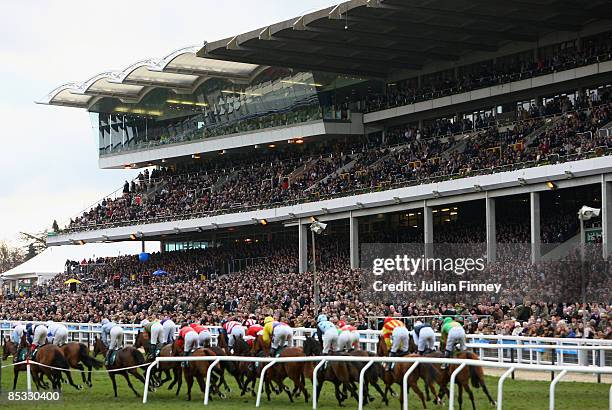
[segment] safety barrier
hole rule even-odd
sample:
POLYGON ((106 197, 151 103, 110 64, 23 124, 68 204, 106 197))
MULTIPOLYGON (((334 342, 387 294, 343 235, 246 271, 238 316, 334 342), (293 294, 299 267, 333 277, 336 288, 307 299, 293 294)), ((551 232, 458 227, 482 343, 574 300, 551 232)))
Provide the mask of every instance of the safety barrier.
MULTIPOLYGON (((513 363, 560 365, 577 365, 586 363, 580 363, 577 346, 591 346, 588 352, 588 360, 590 365, 597 366, 612 366, 612 354, 606 354, 606 350, 598 349, 599 346, 612 346, 612 340, 597 339, 533 337, 522 336, 467 334, 466 340, 470 346, 474 348, 482 360, 513 363), (540 346, 539 349, 523 347, 519 347, 519 344, 540 346)), ((95 337, 100 335, 101 324, 62 322, 69 330, 69 340, 92 345, 95 337)), ((360 348, 375 353, 380 333, 378 330, 359 330, 360 340, 360 348)), ((124 342, 128 344, 134 344, 138 331, 143 328, 138 324, 120 324, 124 329, 124 342)), ((293 328, 295 346, 301 346, 306 337, 317 332, 314 328, 293 328)), ((2 338, 9 336, 16 321, 0 321, 0 334, 2 338)), ((217 336, 221 331, 221 326, 208 326, 215 342, 217 336)), ((439 344, 440 333, 436 333, 436 345, 439 344)), ((34 321, 33 323, 47 323, 34 321)), ((178 325, 176 331, 178 333, 178 325)))
MULTIPOLYGON (((221 362, 231 361, 235 362, 268 363, 262 369, 258 386, 256 398, 256 407, 260 407, 262 393, 267 371, 274 365, 283 363, 318 362, 313 371, 313 396, 312 400, 313 410, 317 409, 317 402, 316 393, 319 369, 327 362, 340 362, 365 363, 360 372, 358 394, 358 409, 362 410, 364 403, 364 381, 365 373, 370 366, 375 363, 407 363, 412 364, 403 376, 402 385, 403 409, 408 410, 408 377, 416 369, 419 364, 441 364, 446 363, 457 366, 451 374, 449 385, 449 410, 455 410, 454 401, 455 379, 465 366, 475 366, 508 369, 498 381, 497 404, 497 410, 503 410, 503 389, 506 378, 515 370, 560 372, 549 385, 549 409, 554 410, 556 385, 568 372, 585 373, 612 374, 612 367, 560 366, 496 362, 480 360, 420 357, 403 357, 399 358, 381 357, 325 356, 297 357, 250 357, 228 356, 189 356, 187 357, 159 357, 147 367, 143 395, 143 405, 148 402, 148 388, 153 368, 163 362, 206 361, 211 362, 207 371, 204 395, 204 404, 207 405, 209 401, 212 370, 221 362)), ((612 409, 612 385, 610 391, 610 405, 612 409)), ((599 347, 605 350, 612 350, 612 347, 599 347)))

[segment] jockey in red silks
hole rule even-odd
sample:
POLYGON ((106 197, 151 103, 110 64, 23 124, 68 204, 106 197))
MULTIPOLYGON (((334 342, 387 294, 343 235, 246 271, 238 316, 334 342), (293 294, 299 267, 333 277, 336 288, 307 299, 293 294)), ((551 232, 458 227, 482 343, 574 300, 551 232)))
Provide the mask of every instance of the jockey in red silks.
POLYGON ((199 347, 209 347, 210 345, 211 339, 211 335, 210 330, 206 327, 200 324, 194 323, 193 323, 189 325, 192 328, 198 333, 198 339, 199 347))

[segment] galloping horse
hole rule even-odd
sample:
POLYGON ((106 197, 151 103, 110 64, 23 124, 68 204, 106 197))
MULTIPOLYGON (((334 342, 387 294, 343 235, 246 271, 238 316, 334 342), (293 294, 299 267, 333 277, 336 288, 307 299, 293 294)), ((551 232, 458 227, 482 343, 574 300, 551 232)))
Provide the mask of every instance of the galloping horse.
POLYGON ((103 363, 95 358, 90 356, 86 345, 76 342, 70 342, 60 347, 60 348, 70 367, 81 371, 83 383, 92 388, 91 376, 92 374, 92 368, 98 369, 102 367, 103 363), (85 366, 88 369, 87 378, 85 374, 85 366))
MULTIPOLYGON (((118 374, 122 375, 126 380, 128 385, 137 397, 140 397, 139 393, 134 389, 129 377, 130 373, 144 384, 145 384, 145 380, 143 376, 139 374, 138 367, 133 366, 142 366, 145 362, 143 354, 137 349, 132 346, 127 346, 117 352, 114 363, 106 366, 108 373, 113 385, 114 392, 114 396, 118 397, 117 391, 116 376, 118 374)), ((94 344, 94 358, 100 353, 104 356, 108 353, 108 347, 96 336, 94 344)))
MULTIPOLYGON (((52 344, 47 344, 38 347, 32 360, 39 364, 31 364, 32 377, 37 386, 41 386, 41 375, 46 375, 52 383, 52 388, 61 391, 62 372, 66 374, 69 384, 78 390, 82 389, 82 385, 76 385, 73 380, 70 371, 70 367, 68 362, 64 356, 61 349, 57 346, 52 344)), ((25 334, 22 339, 25 340, 25 334)))
MULTIPOLYGON (((4 338, 2 361, 6 361, 11 354, 13 357, 14 363, 18 362, 18 355, 21 348, 16 344, 8 337, 4 338)), ((14 374, 13 390, 15 390, 17 384, 19 372, 26 371, 26 363, 13 366, 14 374)), ((23 348, 26 349, 25 355, 28 355, 27 348, 23 348)))
MULTIPOLYGON (((266 392, 268 400, 271 401, 270 394, 271 382, 276 383, 279 388, 278 392, 285 391, 288 395, 291 402, 293 402, 293 396, 299 396, 300 392, 304 394, 305 401, 308 402, 309 395, 305 386, 304 362, 289 362, 272 366, 268 375, 265 381, 266 392), (294 388, 292 393, 288 387, 283 384, 286 377, 293 381, 294 388)), ((270 343, 265 343, 262 336, 258 335, 253 344, 252 352, 258 356, 269 356, 270 348, 270 343)), ((300 347, 293 347, 289 346, 282 349, 277 357, 306 357, 304 350, 300 347)))
MULTIPOLYGON (((352 396, 358 400, 357 389, 353 381, 352 381, 348 363, 344 362, 327 362, 324 366, 323 371, 318 373, 317 387, 317 391, 313 392, 318 399, 320 395, 324 381, 329 381, 334 384, 335 392, 335 396, 340 407, 348 397, 346 393, 347 389, 350 390, 352 396), (344 392, 339 389, 342 384, 344 392)), ((322 347, 312 336, 306 336, 304 343, 304 352, 306 356, 316 356, 321 355, 322 347)), ((313 377, 312 362, 307 362, 305 371, 312 380, 313 377)), ((347 355, 343 354, 338 353, 338 355, 347 355)))
MULTIPOLYGON (((191 392, 195 377, 202 393, 205 393, 206 378, 208 369, 211 363, 208 361, 190 361, 187 366, 183 368, 183 370, 187 386, 187 400, 191 401, 191 392)), ((216 356, 215 352, 207 348, 198 348, 188 357, 209 356, 216 356)), ((217 394, 221 398, 225 398, 224 394, 220 392, 218 380, 217 376, 213 374, 212 379, 211 388, 212 392, 217 394)))

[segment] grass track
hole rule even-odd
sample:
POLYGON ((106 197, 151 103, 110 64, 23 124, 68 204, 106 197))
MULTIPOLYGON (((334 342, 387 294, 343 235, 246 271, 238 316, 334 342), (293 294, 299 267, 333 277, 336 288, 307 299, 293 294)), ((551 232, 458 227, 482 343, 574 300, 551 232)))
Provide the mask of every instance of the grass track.
MULTIPOLYGON (((2 399, 0 399, 0 408, 23 409, 55 409, 78 410, 100 409, 109 410, 122 410, 137 408, 156 410, 177 408, 186 409, 203 409, 202 396, 195 382, 192 402, 186 402, 186 387, 184 382, 179 398, 174 396, 174 392, 167 391, 167 384, 159 390, 149 394, 149 401, 146 405, 130 391, 123 377, 118 377, 119 398, 114 398, 111 382, 106 373, 93 373, 93 388, 77 391, 69 386, 64 386, 61 401, 57 403, 6 402, 6 393, 12 387, 13 377, 12 369, 2 369, 2 399)), ((575 410, 600 410, 608 409, 608 395, 610 386, 605 384, 566 382, 557 384, 556 409, 575 410)), ((507 379, 504 388, 504 409, 519 410, 548 409, 548 394, 549 382, 523 381, 507 379)), ((239 397, 233 380, 230 375, 227 380, 232 389, 226 400, 212 398, 208 407, 212 409, 233 410, 255 409, 255 399, 250 396, 239 397)), ((292 405, 285 394, 278 396, 273 396, 270 402, 263 398, 262 409, 287 409, 304 410, 312 408, 312 403, 305 405, 303 397, 298 397, 292 405)), ((333 394, 333 386, 326 382, 320 401, 320 409, 334 409, 339 408, 333 394)), ((377 400, 367 407, 373 409, 399 409, 399 400, 392 397, 388 408, 380 402, 378 395, 374 392, 377 400)), ((491 409, 482 390, 475 390, 477 409, 491 409)), ((487 385, 495 399, 497 392, 497 378, 487 376, 487 385)), ((422 409, 417 396, 410 392, 410 409, 422 409)), ((26 382, 25 373, 20 373, 17 390, 25 390, 26 382)), ((143 385, 132 377, 132 383, 142 395, 143 385)), ((346 408, 356 408, 357 404, 355 400, 350 399, 345 402, 346 408)), ((447 403, 441 407, 429 402, 428 409, 447 409, 447 403)), ((464 395, 464 409, 471 409, 469 399, 464 395)), ((73 371, 75 382, 81 377, 73 371)), ((399 393, 399 386, 395 386, 394 390, 399 393)), ((312 386, 308 384, 308 391, 312 391, 312 386)))

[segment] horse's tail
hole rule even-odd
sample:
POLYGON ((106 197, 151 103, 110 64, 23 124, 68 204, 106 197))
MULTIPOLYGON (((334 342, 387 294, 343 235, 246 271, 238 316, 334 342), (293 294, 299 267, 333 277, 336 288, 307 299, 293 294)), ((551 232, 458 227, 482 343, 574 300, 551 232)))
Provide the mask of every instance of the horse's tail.
POLYGON ((102 367, 103 363, 103 362, 89 355, 88 349, 86 345, 82 344, 79 344, 79 360, 83 362, 88 368, 92 367, 96 369, 100 369, 102 367))
POLYGON ((132 356, 136 364, 137 365, 141 365, 145 363, 145 359, 143 354, 138 350, 136 349, 132 349, 132 356))

